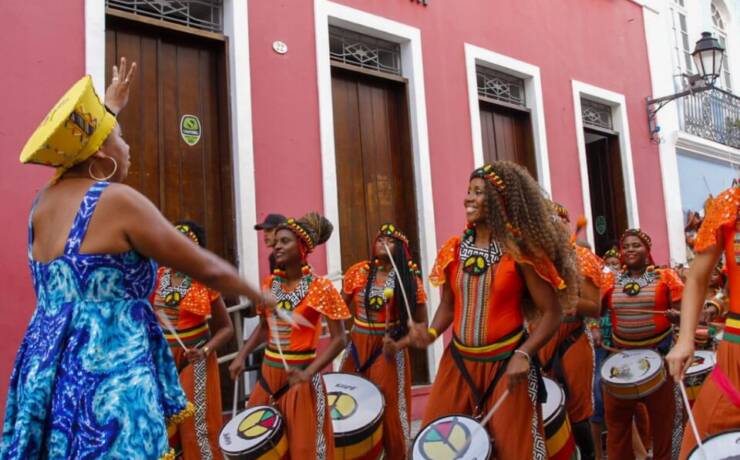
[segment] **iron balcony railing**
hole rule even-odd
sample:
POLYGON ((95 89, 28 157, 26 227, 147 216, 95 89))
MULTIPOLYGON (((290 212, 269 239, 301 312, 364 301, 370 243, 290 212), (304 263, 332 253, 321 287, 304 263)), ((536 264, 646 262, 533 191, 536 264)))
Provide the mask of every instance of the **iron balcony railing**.
POLYGON ((718 88, 713 88, 705 91, 689 95, 679 100, 681 115, 681 129, 685 132, 722 144, 735 148, 740 149, 740 97, 718 88))

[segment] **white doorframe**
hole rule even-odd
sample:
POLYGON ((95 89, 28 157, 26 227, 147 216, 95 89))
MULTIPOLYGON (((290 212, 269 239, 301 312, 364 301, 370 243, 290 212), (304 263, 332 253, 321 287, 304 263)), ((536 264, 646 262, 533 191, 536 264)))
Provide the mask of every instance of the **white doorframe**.
MULTIPOLYGON (((251 89, 250 74, 248 20, 248 3, 244 0, 224 0, 224 33, 227 37, 229 64, 228 84, 230 89, 229 98, 230 130, 231 134, 230 145, 234 167, 234 181, 236 228, 239 268, 241 274, 255 283, 259 280, 258 266, 255 262, 258 256, 258 237, 253 227, 256 222, 255 184, 254 175, 254 158, 252 138, 251 89)), ((99 95, 103 96, 105 87, 105 21, 105 6, 103 0, 85 0, 85 55, 86 73, 92 76, 99 95)))
MULTIPOLYGON (((583 199, 584 213, 589 223, 593 223, 588 175, 584 129, 581 111, 581 97, 611 106, 614 130, 618 132, 623 178, 625 186, 624 190, 629 228, 639 227, 639 217, 632 157, 631 144, 626 104, 624 95, 574 80, 572 82, 575 119, 575 127, 580 167, 581 184, 583 199)), ((588 241, 594 246, 593 226, 588 224, 587 229, 588 241)))
MULTIPOLYGON (((420 263, 423 273, 429 273, 436 257, 436 234, 429 148, 422 55, 421 33, 419 29, 405 24, 326 0, 315 0, 315 26, 321 148, 324 207, 324 212, 329 219, 335 222, 339 220, 331 76, 328 29, 330 24, 401 44, 402 76, 406 78, 416 195, 417 212, 419 217, 420 263)), ((339 234, 327 243, 327 270, 332 279, 341 274, 341 247, 339 234)), ((436 374, 437 362, 442 354, 442 341, 438 341, 429 351, 430 375, 436 374)), ((429 284, 425 282, 428 294, 428 302, 431 316, 435 312, 439 299, 438 289, 429 289, 429 284)))
POLYGON ((465 56, 470 116, 474 159, 476 167, 482 166, 484 160, 476 70, 477 65, 497 70, 524 80, 526 107, 530 109, 532 132, 534 141, 535 157, 538 179, 541 186, 551 195, 551 182, 548 150, 543 103, 542 87, 539 67, 465 42, 465 56))

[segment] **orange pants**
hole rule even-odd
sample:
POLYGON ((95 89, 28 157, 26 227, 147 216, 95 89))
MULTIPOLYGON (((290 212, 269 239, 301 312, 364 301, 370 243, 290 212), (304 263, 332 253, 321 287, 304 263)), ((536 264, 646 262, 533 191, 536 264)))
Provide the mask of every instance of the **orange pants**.
POLYGON ((170 436, 170 442, 173 448, 182 451, 182 459, 187 460, 199 460, 205 456, 200 453, 209 450, 213 458, 219 460, 223 458, 219 445, 218 437, 223 424, 220 388, 219 370, 216 353, 211 353, 203 363, 189 363, 182 349, 178 347, 171 350, 178 369, 183 368, 179 373, 180 381, 188 400, 192 402, 196 408, 195 416, 187 419, 180 424, 176 432, 170 436))
MULTIPOLYGON (((411 375, 408 350, 404 350, 397 356, 391 359, 382 354, 376 358, 373 364, 361 374, 380 388, 385 400, 385 408, 383 420, 383 441, 386 459, 393 460, 401 460, 406 458, 406 454, 410 448, 411 388, 411 375)), ((382 349, 383 336, 365 334, 354 331, 351 336, 352 343, 356 350, 359 363, 357 366, 352 353, 348 354, 342 367, 342 372, 354 373, 357 367, 363 366, 377 349, 382 349)))
MULTIPOLYGON (((299 460, 316 458, 323 453, 323 459, 334 460, 334 441, 332 423, 326 399, 326 392, 321 374, 315 374, 310 381, 293 386, 275 402, 275 407, 279 410, 285 421, 289 449, 288 454, 290 459, 299 460), (321 414, 317 411, 317 403, 322 399, 324 408, 321 414)), ((287 375, 284 369, 272 367, 264 362, 261 368, 262 376, 269 386, 272 393, 278 391, 287 381, 287 375)), ((248 401, 247 407, 270 404, 270 395, 258 382, 248 401)))
POLYGON ((673 379, 667 378, 660 388, 648 396, 635 400, 618 399, 604 389, 605 419, 607 430, 607 456, 611 459, 629 459, 634 458, 634 452, 632 444, 632 428, 633 420, 639 411, 638 403, 644 404, 648 414, 650 430, 652 435, 653 456, 654 460, 670 460, 672 456, 672 447, 673 431, 681 426, 679 422, 677 427, 675 423, 677 401, 675 396, 673 379))
MULTIPOLYGON (((738 429, 740 425, 740 408, 731 401, 710 375, 705 381, 693 406, 692 411, 696 421, 699 434, 703 439, 719 432, 732 429, 738 429)), ((717 364, 736 391, 740 391, 740 344, 729 342, 725 340, 720 343, 717 352, 717 364)), ((691 427, 687 424, 685 430, 681 449, 680 458, 684 460, 696 445, 696 441, 691 427)))
MULTIPOLYGON (((545 448, 540 405, 530 400, 526 381, 516 387, 502 404, 487 425, 488 433, 494 441, 495 457, 499 460, 519 460, 532 458, 535 441, 543 453, 545 448), (536 420, 536 441, 532 430, 534 417, 536 420)), ((422 424, 424 427, 437 418, 453 414, 463 414, 471 416, 476 404, 472 391, 454 362, 448 345, 441 359, 440 366, 431 391, 422 424)), ((500 366, 506 365, 507 361, 483 362, 465 360, 465 366, 480 392, 484 391, 495 375, 500 366)), ((490 409, 507 387, 507 378, 504 373, 493 392, 484 405, 484 413, 490 409)))
MULTIPOLYGON (((577 423, 589 419, 593 414, 594 405, 593 396, 594 352, 590 341, 586 333, 582 333, 560 358, 559 371, 556 366, 545 371, 545 375, 565 384, 567 393, 566 408, 571 423, 577 423), (562 377, 558 376, 558 372, 562 374, 562 377)), ((554 356, 563 343, 579 328, 583 328, 582 322, 575 323, 561 323, 559 329, 547 343, 540 350, 538 355, 544 368, 552 366, 554 356)))

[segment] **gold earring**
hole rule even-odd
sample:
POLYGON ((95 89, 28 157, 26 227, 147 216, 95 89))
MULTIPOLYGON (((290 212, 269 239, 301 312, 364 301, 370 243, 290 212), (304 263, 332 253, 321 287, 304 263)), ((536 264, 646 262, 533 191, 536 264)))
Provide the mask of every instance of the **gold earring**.
POLYGON ((113 163, 114 167, 111 173, 106 176, 101 178, 94 175, 92 171, 93 162, 90 163, 88 169, 89 176, 94 180, 99 182, 103 182, 108 180, 116 174, 118 166, 117 161, 112 157, 103 156, 102 158, 110 159, 113 163))

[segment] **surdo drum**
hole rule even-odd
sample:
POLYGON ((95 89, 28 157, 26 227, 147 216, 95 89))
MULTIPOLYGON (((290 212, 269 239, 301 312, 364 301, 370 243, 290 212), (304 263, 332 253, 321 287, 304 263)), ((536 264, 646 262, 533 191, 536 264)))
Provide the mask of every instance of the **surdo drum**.
POLYGON ((437 418, 421 430, 413 442, 411 460, 489 460, 492 453, 492 444, 486 429, 481 427, 477 420, 463 415, 452 415, 437 418))
POLYGON ((326 373, 323 377, 327 395, 327 402, 332 420, 335 446, 335 458, 342 460, 354 459, 371 460, 380 458, 383 450, 383 432, 382 421, 385 405, 383 396, 377 386, 368 380, 356 374, 338 373, 326 373))
POLYGON ((567 412, 565 409, 565 394, 561 386, 555 381, 544 376, 545 389, 547 394, 547 401, 542 404, 542 410, 547 452, 550 460, 558 460, 581 459, 580 454, 576 446, 567 412))
POLYGON ((727 431, 709 437, 703 440, 703 448, 705 455, 702 454, 698 446, 692 450, 688 457, 688 460, 736 460, 740 459, 740 431, 727 431))
POLYGON ((254 406, 240 413, 224 426, 219 436, 219 446, 225 457, 232 460, 280 460, 287 458, 288 444, 283 417, 273 406, 254 406))
POLYGON ((684 382, 689 401, 693 403, 697 397, 703 383, 714 367, 716 362, 716 356, 715 352, 707 350, 697 350, 694 354, 693 362, 686 372, 684 378, 684 382))
POLYGON ((633 350, 624 350, 609 356, 604 362, 600 370, 603 388, 613 396, 622 399, 638 399, 646 396, 659 389, 666 379, 666 373, 662 356, 653 350, 645 349, 637 349, 633 350))

